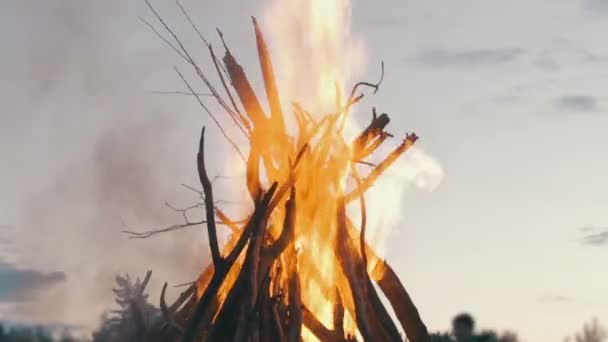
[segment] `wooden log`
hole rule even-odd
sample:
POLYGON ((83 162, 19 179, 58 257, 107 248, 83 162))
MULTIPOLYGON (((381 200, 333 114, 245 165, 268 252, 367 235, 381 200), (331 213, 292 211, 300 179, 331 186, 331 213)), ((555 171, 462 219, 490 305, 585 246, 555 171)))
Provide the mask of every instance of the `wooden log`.
MULTIPOLYGON (((371 272, 371 278, 373 279, 389 301, 399 321, 402 328, 406 334, 408 341, 415 342, 426 342, 430 341, 427 328, 423 322, 419 313, 409 294, 391 267, 385 260, 381 260, 369 245, 366 244, 365 248, 370 262, 374 263, 374 267, 371 272)), ((356 230, 352 224, 347 221, 347 230, 351 239, 355 238, 357 234, 356 230)))
POLYGON ((259 224, 266 214, 267 207, 275 192, 278 184, 275 182, 261 200, 256 201, 256 206, 248 224, 242 234, 234 248, 227 257, 220 262, 218 267, 214 269, 214 273, 210 282, 197 305, 191 321, 183 336, 182 342, 192 342, 198 332, 199 323, 206 314, 209 305, 216 296, 219 289, 230 269, 249 240, 251 230, 259 224))
POLYGON ((307 307, 303 306, 302 309, 302 316, 303 324, 322 342, 338 341, 342 340, 337 336, 339 336, 336 331, 329 329, 323 325, 311 311, 307 307))
POLYGON ((283 229, 277 240, 273 242, 270 246, 264 249, 259 270, 263 275, 269 272, 272 265, 275 261, 287 247, 289 244, 294 242, 295 221, 296 199, 296 190, 292 185, 290 197, 285 205, 285 216, 283 225, 283 229))
POLYGON ((382 276, 377 282, 391 304, 406 334, 408 341, 415 342, 430 342, 430 338, 426 327, 421 318, 419 313, 410 296, 401 282, 388 263, 385 261, 378 265, 382 270, 382 276))
POLYGON ((289 283, 289 327, 288 334, 287 338, 288 342, 300 342, 302 323, 302 311, 301 292, 301 288, 299 276, 294 268, 290 276, 289 283))
POLYGON ((341 296, 338 290, 336 289, 334 306, 333 315, 333 322, 334 330, 336 334, 340 339, 344 339, 345 336, 344 331, 344 305, 343 307, 341 296))
POLYGON ((362 286, 360 274, 357 270, 354 258, 356 250, 347 234, 346 227, 346 212, 344 198, 339 199, 337 218, 338 236, 336 240, 336 249, 339 263, 342 270, 348 281, 354 303, 356 316, 355 319, 359 330, 365 341, 372 341, 377 340, 372 328, 371 321, 372 317, 369 317, 366 307, 366 299, 365 290, 362 286))
POLYGON ((278 342, 288 342, 284 332, 285 330, 284 326, 284 322, 281 318, 285 316, 279 314, 279 311, 284 311, 279 309, 281 303, 278 298, 273 298, 272 303, 272 315, 274 324, 278 338, 278 342))
POLYGON ((196 285, 190 285, 186 290, 182 292, 178 298, 175 301, 169 308, 169 310, 171 313, 175 312, 191 297, 196 293, 196 285))

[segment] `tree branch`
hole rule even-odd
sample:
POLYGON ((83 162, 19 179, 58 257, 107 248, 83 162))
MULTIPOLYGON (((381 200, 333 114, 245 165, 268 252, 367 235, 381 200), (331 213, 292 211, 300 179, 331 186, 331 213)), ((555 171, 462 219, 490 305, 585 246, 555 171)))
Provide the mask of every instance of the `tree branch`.
POLYGON ((176 330, 180 335, 183 333, 183 328, 177 324, 171 314, 171 313, 168 308, 165 301, 165 294, 167 287, 167 282, 165 282, 161 292, 160 299, 160 306, 162 314, 169 326, 176 330))
POLYGON ((205 127, 203 126, 201 133, 198 153, 197 156, 197 167, 200 181, 203 188, 205 200, 205 207, 207 224, 207 228, 212 259, 213 261, 214 267, 218 268, 221 258, 217 236, 213 198, 213 193, 212 186, 206 171, 204 157, 204 141, 205 127))

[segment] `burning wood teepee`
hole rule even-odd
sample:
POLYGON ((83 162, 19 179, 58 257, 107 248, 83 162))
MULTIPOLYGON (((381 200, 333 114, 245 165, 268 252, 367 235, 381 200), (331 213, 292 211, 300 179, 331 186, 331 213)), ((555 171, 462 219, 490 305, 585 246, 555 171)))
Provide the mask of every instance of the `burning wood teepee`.
MULTIPOLYGON (((153 333, 155 339, 167 341, 298 341, 302 340, 341 341, 400 341, 404 339, 397 326, 396 320, 410 341, 429 341, 427 330, 406 290, 391 267, 379 257, 365 240, 366 224, 365 193, 392 163, 418 140, 416 134, 409 134, 380 162, 374 165, 366 161, 391 135, 384 130, 389 122, 389 115, 374 112, 369 124, 353 141, 346 141, 343 132, 351 107, 364 97, 358 91, 364 87, 378 88, 378 84, 358 82, 344 101, 337 95, 335 112, 320 116, 312 115, 296 104, 292 113, 296 123, 295 133, 289 133, 266 44, 257 23, 253 20, 260 63, 270 111, 265 113, 244 72, 224 42, 225 54, 220 62, 209 43, 208 48, 227 100, 221 96, 160 16, 154 12, 176 43, 165 41, 191 65, 219 104, 249 141, 248 156, 241 155, 246 165, 246 184, 254 209, 243 222, 230 218, 214 203, 214 191, 205 167, 204 128, 201 133, 197 165, 204 196, 209 244, 213 263, 200 275, 199 280, 168 307, 164 299, 166 284, 161 296, 161 307, 166 324, 153 333), (220 224, 232 230, 232 236, 222 248, 218 243, 216 228, 220 224), (349 204, 360 210, 362 220, 355 222, 346 214, 349 204), (381 291, 394 311, 395 321, 381 299, 381 291), (370 171, 362 172, 356 166, 363 162, 370 171)), ((196 96, 203 108, 207 109, 192 87, 184 80, 192 95, 196 96)), ((183 12, 196 30, 187 13, 183 12)))

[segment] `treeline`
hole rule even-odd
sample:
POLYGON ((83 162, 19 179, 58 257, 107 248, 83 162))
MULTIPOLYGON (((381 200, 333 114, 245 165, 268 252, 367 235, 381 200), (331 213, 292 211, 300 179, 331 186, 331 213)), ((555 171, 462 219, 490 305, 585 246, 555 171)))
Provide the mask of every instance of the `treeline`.
POLYGON ((28 326, 7 324, 0 322, 0 342, 76 342, 80 341, 73 337, 68 329, 65 329, 58 334, 52 332, 49 328, 41 326, 28 326))
MULTIPOLYGON (((448 332, 436 332, 431 334, 431 342, 521 342, 516 333, 511 331, 507 331, 500 333, 493 330, 484 330, 480 332, 475 332, 475 322, 472 316, 468 314, 459 314, 453 319, 452 326, 452 330, 448 332)), ((608 342, 608 331, 596 318, 585 324, 580 331, 564 338, 562 342, 608 342)))
MULTIPOLYGON (((116 277, 116 287, 112 289, 115 295, 116 309, 107 311, 103 314, 100 326, 86 339, 76 339, 67 328, 60 331, 41 326, 29 326, 0 323, 0 342, 82 342, 86 341, 99 342, 126 342, 137 340, 138 331, 137 326, 143 320, 146 325, 164 324, 160 309, 149 303, 145 288, 150 277, 148 273, 142 282, 139 278, 133 279, 127 275, 116 277), (137 305, 142 313, 140 317, 133 317, 132 305, 137 305)), ((460 314, 454 318, 451 332, 438 332, 431 334, 431 342, 522 342, 514 332, 499 332, 491 330, 475 332, 475 322, 472 316, 467 314, 460 314)), ((564 338, 563 342, 608 342, 608 331, 595 319, 589 323, 585 324, 579 332, 564 338)))

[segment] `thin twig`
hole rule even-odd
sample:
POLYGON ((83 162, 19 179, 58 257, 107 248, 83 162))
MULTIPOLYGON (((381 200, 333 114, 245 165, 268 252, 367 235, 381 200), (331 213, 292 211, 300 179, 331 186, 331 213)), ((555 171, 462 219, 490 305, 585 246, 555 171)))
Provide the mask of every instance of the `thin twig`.
POLYGON ((183 218, 185 222, 189 222, 187 214, 188 211, 194 209, 202 209, 200 203, 191 206, 183 209, 179 209, 175 207, 168 202, 166 202, 165 200, 164 205, 173 210, 179 213, 181 213, 183 218))
MULTIPOLYGON (((234 141, 228 136, 226 132, 217 119, 211 112, 204 104, 201 99, 200 96, 194 95, 196 98, 200 106, 209 114, 212 119, 216 124, 220 130, 222 134, 228 141, 237 152, 243 162, 247 161, 246 160, 243 154, 234 141)), ((176 66, 174 69, 186 85, 191 92, 194 93, 194 91, 192 87, 182 74, 176 66)))
MULTIPOLYGON (((243 124, 248 131, 250 132, 249 124, 242 115, 238 109, 230 91, 228 89, 223 76, 220 71, 219 64, 216 57, 214 53, 211 45, 204 37, 199 29, 193 21, 188 13, 179 0, 177 0, 176 3, 179 8, 199 37, 208 48, 213 62, 215 66, 223 86, 233 106, 235 113, 226 106, 225 108, 228 113, 234 121, 236 125, 240 128, 247 137, 248 135, 240 124, 243 124), (237 114, 243 123, 241 123, 236 119, 237 114)), ((216 94, 212 94, 217 98, 216 94)), ((222 98, 218 98, 219 101, 222 98)))
MULTIPOLYGON (((217 72, 221 80, 223 86, 231 102, 236 113, 232 111, 221 97, 214 87, 208 85, 208 87, 212 92, 214 97, 218 100, 219 104, 223 107, 233 120, 237 126, 245 136, 249 136, 250 128, 249 123, 244 118, 238 109, 232 95, 227 87, 223 76, 219 69, 217 59, 212 49, 211 45, 204 37, 201 32, 193 21, 188 13, 179 0, 176 0, 176 3, 179 8, 199 37, 208 48, 217 72), (237 119, 237 114, 241 120, 241 123, 237 119), (247 133, 241 124, 244 125, 248 132, 247 133)), ((209 82, 203 80, 206 84, 209 82)))
POLYGON ((195 188, 186 184, 182 184, 180 185, 187 189, 188 189, 200 195, 202 199, 203 196, 203 192, 202 191, 195 188))
POLYGON ((151 91, 152 94, 171 95, 178 95, 197 96, 204 96, 211 97, 215 95, 208 93, 195 93, 179 91, 151 91))
POLYGON ((365 161, 359 160, 354 162, 356 163, 372 167, 377 167, 377 165, 373 163, 365 161))
MULTIPOLYGON (((181 51, 180 55, 194 68, 197 74, 216 98, 222 105, 223 101, 219 95, 218 95, 213 86, 206 77, 200 68, 196 63, 175 33, 167 24, 162 17, 154 8, 148 0, 144 0, 146 4, 165 29, 172 37, 178 45, 181 51)), ((203 109, 204 109, 213 120, 220 130, 222 134, 238 152, 242 160, 245 161, 243 155, 234 142, 230 139, 220 123, 219 122, 203 103, 199 96, 194 95, 203 109)), ((175 66, 174 68, 188 87, 191 93, 196 94, 194 90, 175 66)), ((177 49, 165 39, 162 40, 175 49, 177 49)), ((227 105, 222 107, 227 108, 227 105)))
POLYGON ((206 223, 206 221, 202 220, 204 221, 188 222, 183 224, 173 225, 169 227, 159 229, 140 232, 131 231, 127 230, 122 230, 121 232, 129 235, 129 238, 141 238, 141 239, 150 237, 157 234, 162 233, 169 232, 182 229, 184 228, 193 227, 206 223))
POLYGON ((180 56, 186 60, 187 60, 187 57, 182 53, 170 42, 164 36, 160 34, 152 24, 147 21, 142 17, 138 17, 142 22, 150 28, 157 37, 158 37, 177 53, 180 56))
POLYGON ((350 96, 351 99, 355 97, 356 92, 359 87, 366 86, 374 89, 373 95, 374 94, 376 94, 383 80, 384 76, 384 63, 382 60, 381 65, 381 73, 379 81, 375 83, 365 82, 359 82, 353 86, 350 96))
POLYGON ((190 281, 190 282, 174 285, 172 286, 175 288, 183 287, 188 286, 189 286, 193 285, 197 283, 197 281, 190 281))

